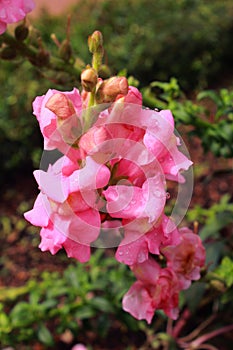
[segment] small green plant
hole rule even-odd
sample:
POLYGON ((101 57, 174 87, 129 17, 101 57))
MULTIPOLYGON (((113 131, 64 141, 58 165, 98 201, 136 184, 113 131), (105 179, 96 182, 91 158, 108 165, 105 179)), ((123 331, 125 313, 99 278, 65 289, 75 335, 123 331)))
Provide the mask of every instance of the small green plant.
POLYGON ((169 82, 153 82, 147 87, 143 89, 144 103, 150 107, 162 109, 171 109, 178 125, 186 125, 190 127, 189 134, 197 136, 201 139, 203 147, 206 152, 211 151, 215 156, 220 157, 231 158, 233 155, 233 111, 232 107, 233 95, 233 90, 222 89, 218 92, 209 90, 200 92, 194 102, 186 98, 175 78, 171 78, 169 82), (204 105, 199 102, 207 99, 212 101, 211 108, 202 106, 204 105))

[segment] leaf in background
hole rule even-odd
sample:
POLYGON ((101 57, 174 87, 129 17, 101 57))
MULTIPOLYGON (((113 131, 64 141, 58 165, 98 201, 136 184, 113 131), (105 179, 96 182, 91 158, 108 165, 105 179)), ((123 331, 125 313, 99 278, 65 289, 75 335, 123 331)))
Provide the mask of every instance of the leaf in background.
POLYGON ((44 324, 40 324, 38 328, 37 334, 38 338, 41 342, 47 346, 52 346, 54 345, 54 341, 52 336, 49 330, 44 324))
POLYGON ((215 271, 216 274, 222 278, 225 282, 227 286, 227 287, 231 287, 233 284, 233 260, 229 257, 225 256, 222 260, 220 265, 215 271))

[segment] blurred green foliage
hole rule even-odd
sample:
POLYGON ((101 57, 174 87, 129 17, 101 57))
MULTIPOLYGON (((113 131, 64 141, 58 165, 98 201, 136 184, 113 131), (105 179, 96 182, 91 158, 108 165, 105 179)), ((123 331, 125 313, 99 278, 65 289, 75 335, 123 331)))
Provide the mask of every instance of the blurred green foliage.
POLYGON ((177 80, 175 78, 171 78, 169 82, 161 82, 157 81, 153 82, 148 86, 142 89, 143 96, 145 104, 152 108, 166 109, 170 109, 174 116, 176 122, 176 126, 183 125, 191 126, 189 133, 190 135, 194 135, 199 137, 206 152, 210 151, 217 157, 221 157, 229 158, 233 157, 233 90, 221 89, 217 92, 212 90, 205 90, 198 93, 196 98, 192 100, 187 99, 181 90, 177 80), (199 103, 204 100, 203 104, 199 103))
POLYGON ((0 288, 0 338, 3 345, 32 344, 38 341, 48 346, 53 346, 55 343, 55 336, 61 335, 68 329, 77 337, 91 331, 92 329, 96 331, 95 326, 98 325, 98 334, 103 337, 107 334, 109 330, 117 320, 127 327, 132 330, 139 329, 138 322, 121 310, 121 301, 122 295, 126 292, 133 280, 133 278, 127 266, 118 263, 114 258, 106 256, 103 250, 99 249, 92 256, 89 262, 85 264, 81 264, 73 261, 63 274, 56 272, 50 273, 45 271, 39 279, 40 280, 31 279, 25 286, 16 288, 0 288))
MULTIPOLYGON (((90 0, 86 2, 78 2, 72 13, 72 25, 71 29, 72 45, 76 54, 80 56, 85 62, 90 62, 87 46, 82 43, 94 30, 99 29, 104 35, 106 54, 106 62, 116 73, 125 67, 130 75, 134 75, 144 86, 154 80, 167 80, 174 75, 179 81, 183 89, 191 89, 197 86, 203 88, 209 83, 220 79, 224 73, 228 74, 232 67, 233 51, 232 42, 233 26, 232 22, 233 10, 232 0, 218 0, 208 1, 188 0, 168 1, 158 0, 154 1, 148 0, 127 0, 113 1, 109 0, 99 1, 90 0)), ((50 32, 54 31, 61 41, 64 35, 65 17, 62 27, 57 19, 52 20, 48 17, 42 17, 38 24, 47 42, 50 41, 50 32)))

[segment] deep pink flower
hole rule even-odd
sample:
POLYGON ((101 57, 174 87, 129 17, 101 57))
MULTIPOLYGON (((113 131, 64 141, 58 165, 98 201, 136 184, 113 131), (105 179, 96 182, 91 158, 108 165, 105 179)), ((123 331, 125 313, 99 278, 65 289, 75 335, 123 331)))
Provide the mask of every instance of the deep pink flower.
POLYGON ((205 260, 205 250, 202 244, 202 242, 199 236, 186 228, 182 228, 180 231, 181 235, 181 240, 180 244, 176 245, 169 245, 163 248, 162 252, 167 259, 167 266, 174 270, 178 277, 182 289, 187 289, 190 285, 192 280, 198 280, 200 277, 200 269, 204 266, 205 260))
POLYGON ((33 10, 33 9, 35 5, 33 0, 0 0, 0 34, 1 34, 6 31, 7 25, 8 24, 17 22, 23 19, 26 15, 28 13, 33 10))

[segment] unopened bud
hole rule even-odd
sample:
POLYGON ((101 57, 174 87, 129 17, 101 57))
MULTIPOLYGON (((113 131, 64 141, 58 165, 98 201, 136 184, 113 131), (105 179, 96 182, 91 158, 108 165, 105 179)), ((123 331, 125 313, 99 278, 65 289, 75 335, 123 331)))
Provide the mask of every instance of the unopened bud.
POLYGON ((99 31, 95 31, 93 34, 88 37, 88 46, 91 53, 102 52, 103 50, 103 37, 101 32, 99 31))
POLYGON ((69 61, 72 55, 72 50, 70 42, 68 39, 65 39, 61 44, 59 50, 59 54, 61 58, 65 61, 69 61))
POLYGON ((123 96, 127 95, 128 91, 128 82, 126 78, 124 77, 113 77, 111 78, 103 81, 99 86, 96 95, 96 99, 97 103, 107 103, 114 102, 119 94, 123 96))
POLYGON ((211 283, 210 281, 211 286, 219 292, 224 293, 226 291, 226 287, 224 283, 218 280, 211 280, 211 283))
POLYGON ((50 57, 49 52, 43 49, 38 52, 35 62, 35 65, 41 67, 45 66, 49 63, 50 57))
POLYGON ((22 42, 23 41, 28 37, 29 31, 28 27, 26 26, 24 25, 26 24, 22 24, 18 26, 15 29, 15 37, 17 40, 22 42))
POLYGON ((63 120, 68 118, 75 114, 75 110, 73 104, 69 98, 65 95, 61 93, 55 93, 47 102, 45 106, 47 108, 55 114, 59 119, 63 119, 63 120))
POLYGON ((81 75, 81 80, 82 86, 85 91, 90 92, 94 91, 95 88, 97 83, 98 77, 96 71, 92 68, 88 68, 84 70, 81 75))
POLYGON ((0 58, 5 60, 9 60, 13 59, 17 56, 17 52, 16 51, 13 47, 7 46, 3 48, 0 52, 0 58))

